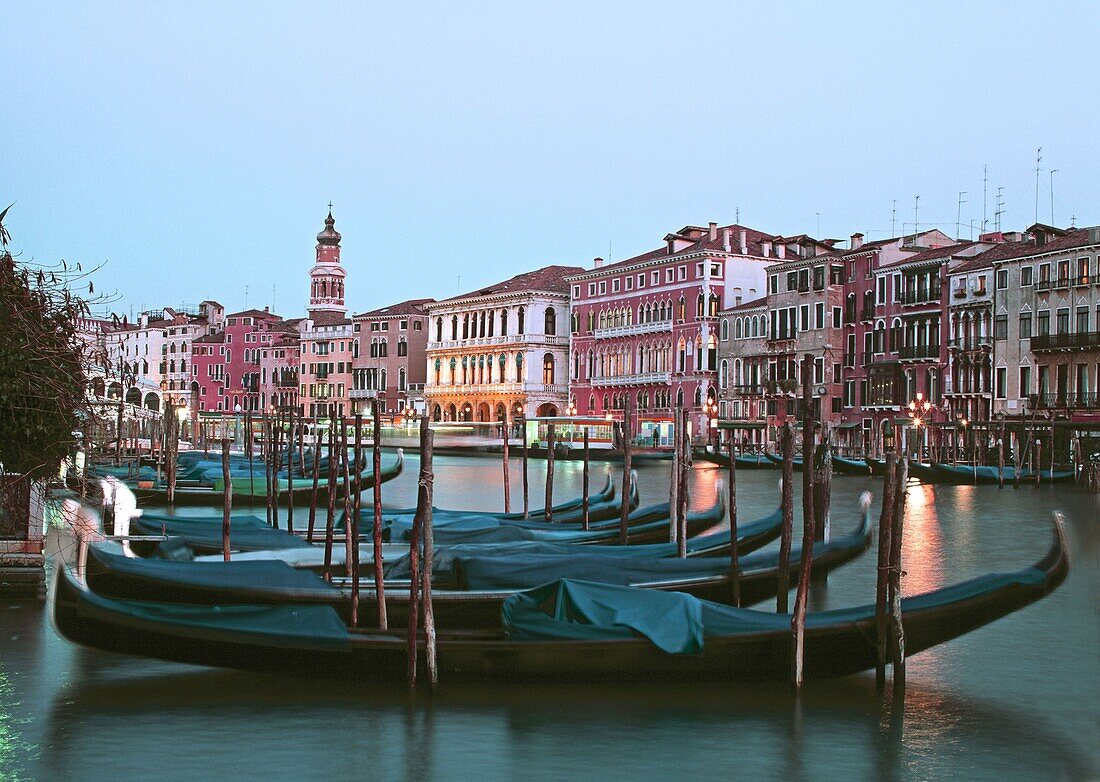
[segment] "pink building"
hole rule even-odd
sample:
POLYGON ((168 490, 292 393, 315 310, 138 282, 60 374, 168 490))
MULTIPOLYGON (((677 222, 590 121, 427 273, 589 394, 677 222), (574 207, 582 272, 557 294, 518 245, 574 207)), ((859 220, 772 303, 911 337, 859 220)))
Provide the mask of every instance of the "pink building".
POLYGON ((435 299, 414 299, 356 315, 352 318, 357 350, 353 363, 353 379, 350 395, 353 411, 366 414, 370 412, 369 400, 379 398, 383 412, 392 415, 410 408, 424 412, 423 395, 426 376, 427 314, 424 306, 435 299))
POLYGON ((284 322, 284 331, 273 333, 273 340, 270 345, 262 346, 260 354, 260 408, 265 410, 270 407, 299 410, 299 379, 300 345, 296 322, 284 322))
POLYGON ((203 412, 234 412, 238 406, 243 410, 261 411, 260 388, 260 369, 262 348, 271 346, 277 337, 284 333, 285 326, 282 319, 266 310, 251 309, 226 315, 222 332, 194 339, 191 348, 192 392, 198 397, 198 411, 203 412))
POLYGON ((653 427, 669 420, 677 404, 691 409, 694 432, 707 431, 703 403, 717 400, 718 311, 765 295, 766 267, 776 259, 766 260, 764 246, 776 237, 738 225, 720 226, 712 222, 706 227, 688 226, 666 236, 663 247, 607 266, 597 259, 595 269, 571 276, 572 338, 570 357, 570 401, 581 415, 600 415, 624 409, 631 400, 637 413, 633 430, 646 437, 653 427))

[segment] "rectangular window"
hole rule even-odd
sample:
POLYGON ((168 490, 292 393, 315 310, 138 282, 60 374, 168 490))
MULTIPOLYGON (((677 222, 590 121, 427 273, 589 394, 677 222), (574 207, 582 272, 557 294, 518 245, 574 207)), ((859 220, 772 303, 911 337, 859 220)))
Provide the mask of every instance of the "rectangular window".
POLYGON ((588 284, 588 296, 596 296, 596 284, 593 282, 588 284))
POLYGON ((1039 282, 1049 284, 1050 280, 1050 274, 1051 268, 1049 263, 1044 263, 1039 265, 1039 282))
POLYGON ((900 302, 902 298, 901 283, 901 273, 895 273, 892 278, 893 298, 893 302, 900 302))
POLYGON ((1032 285, 1033 279, 1033 266, 1023 266, 1020 270, 1020 282, 1021 286, 1028 286, 1032 285))
POLYGON ((876 305, 884 305, 886 301, 886 277, 880 277, 877 279, 876 298, 876 305))
POLYGON ((769 278, 769 294, 778 294, 778 275, 771 275, 769 278))
POLYGON ((821 356, 814 359, 813 382, 819 384, 824 382, 824 360, 821 356))
POLYGON ((1049 311, 1040 311, 1037 316, 1036 323, 1036 335, 1041 336, 1047 336, 1050 332, 1050 315, 1049 311))
POLYGON ((996 272, 996 287, 1000 290, 1007 289, 1008 285, 1008 269, 1001 269, 996 272))
POLYGON ((822 290, 825 286, 825 266, 815 266, 813 269, 813 284, 814 290, 822 290))
POLYGON ((682 265, 677 268, 677 277, 679 281, 683 281, 687 279, 687 269, 686 265, 682 265))
POLYGON ((832 322, 833 328, 840 329, 842 324, 842 308, 838 306, 834 306, 832 310, 832 322))
POLYGON ((1089 285, 1089 259, 1086 257, 1077 258, 1077 266, 1076 283, 1079 285, 1089 285))
POLYGON ((995 371, 995 386, 996 398, 1001 399, 1007 398, 1007 367, 997 367, 995 371))
POLYGON ((633 285, 634 281, 633 277, 625 277, 625 287, 627 291, 633 290, 633 285))
POLYGON ((1030 312, 1025 312, 1020 314, 1019 319, 1019 339, 1030 339, 1032 332, 1032 316, 1030 312))
POLYGON ((1056 321, 1057 334, 1069 334, 1069 307, 1059 308, 1057 312, 1056 321))
POLYGON ((651 285, 658 285, 660 282, 660 271, 653 271, 651 274, 651 285))
POLYGON ((995 316, 994 323, 994 340, 1007 340, 1007 315, 1005 314, 995 316))
POLYGON ((711 276, 719 279, 722 275, 722 269, 721 264, 717 263, 711 263, 711 276))
POLYGON ((1030 394, 1031 384, 1031 366, 1019 366, 1019 397, 1023 398, 1030 394))
POLYGON ((815 305, 815 322, 814 329, 823 329, 825 326, 825 308, 823 302, 817 302, 815 305))
POLYGON ((701 262, 697 264, 696 270, 697 274, 696 273, 697 278, 702 278, 704 275, 704 264, 701 262))
POLYGON ((612 280, 612 293, 616 293, 620 292, 620 278, 616 278, 612 280))
POLYGON ((798 276, 796 271, 789 271, 786 276, 786 288, 787 292, 794 292, 797 288, 797 278, 798 276))
POLYGON ((675 271, 671 268, 665 269, 665 282, 670 283, 674 281, 674 277, 675 271))
POLYGON ((1081 334, 1087 334, 1089 331, 1089 308, 1086 306, 1079 306, 1076 311, 1076 333, 1081 334))
POLYGON ((637 286, 639 289, 645 287, 645 277, 644 273, 642 273, 637 275, 637 286))
POLYGON ((809 309, 808 305, 801 305, 799 308, 799 321, 800 325, 799 328, 803 330, 810 330, 809 313, 809 309))
POLYGON ((574 299, 579 299, 581 294, 581 289, 580 285, 572 285, 572 294, 574 299))
POLYGON ((798 273, 798 288, 799 292, 808 292, 810 288, 809 277, 809 269, 801 269, 798 273))
POLYGON ((604 295, 606 292, 606 281, 600 281, 598 284, 599 295, 604 295))

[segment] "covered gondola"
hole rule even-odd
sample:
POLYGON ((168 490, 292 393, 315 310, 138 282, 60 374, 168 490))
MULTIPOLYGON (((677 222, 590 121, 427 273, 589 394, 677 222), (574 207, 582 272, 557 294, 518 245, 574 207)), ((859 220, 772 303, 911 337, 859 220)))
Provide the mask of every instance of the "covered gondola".
POLYGON ((851 459, 833 454, 832 459, 832 464, 834 472, 841 475, 868 477, 872 474, 870 466, 865 460, 859 459, 851 459))
MULTIPOLYGON (((956 484, 999 484, 1003 478, 1004 484, 1012 484, 1015 479, 1014 467, 1008 466, 1004 467, 983 465, 954 465, 942 463, 932 463, 933 482, 956 484)), ((1075 475, 1073 470, 1051 470, 1039 470, 1039 482, 1044 483, 1054 483, 1073 482, 1075 475)), ((1021 482, 1035 482, 1035 470, 1020 469, 1020 478, 1021 482)))
MULTIPOLYGON (((791 668, 791 615, 729 607, 685 594, 561 579, 505 599, 499 629, 440 630, 436 642, 438 667, 442 681, 465 678, 531 681, 611 680, 788 680, 791 668)), ((404 681, 407 662, 404 628, 387 631, 351 629, 331 605, 190 605, 116 599, 97 594, 67 566, 57 568, 50 601, 52 621, 60 634, 73 642, 108 651, 185 663, 313 676, 404 681)), ((962 635, 1044 598, 1065 580, 1069 567, 1062 521, 1056 520, 1054 542, 1047 555, 1033 566, 1012 572, 986 575, 901 601, 907 654, 911 656, 962 635)), ((808 678, 838 677, 873 668, 877 659, 874 605, 809 613, 806 618, 804 672, 808 678)))

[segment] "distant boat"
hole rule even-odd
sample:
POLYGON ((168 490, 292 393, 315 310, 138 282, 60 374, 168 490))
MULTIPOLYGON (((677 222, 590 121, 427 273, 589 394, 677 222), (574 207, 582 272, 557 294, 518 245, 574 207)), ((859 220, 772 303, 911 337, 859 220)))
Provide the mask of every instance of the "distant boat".
POLYGON ((870 476, 872 473, 870 465, 865 460, 851 459, 836 455, 832 455, 832 465, 835 472, 842 475, 861 476, 870 476))

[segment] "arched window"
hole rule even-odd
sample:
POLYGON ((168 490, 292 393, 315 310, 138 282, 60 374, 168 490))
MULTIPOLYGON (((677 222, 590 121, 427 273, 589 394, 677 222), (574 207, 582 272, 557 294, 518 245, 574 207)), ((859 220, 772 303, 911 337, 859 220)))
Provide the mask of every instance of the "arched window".
POLYGON ((470 338, 470 317, 469 313, 465 313, 463 318, 462 337, 464 339, 470 338))
POLYGON ((545 353, 543 359, 543 384, 550 385, 554 384, 554 356, 550 353, 545 353))
POLYGON ((703 317, 705 314, 705 299, 704 295, 701 291, 698 295, 697 300, 696 317, 703 317))
POLYGON ((719 375, 718 377, 719 387, 723 389, 727 388, 728 384, 728 361, 723 359, 719 367, 719 375))
POLYGON ((717 340, 713 333, 709 335, 707 345, 707 360, 706 369, 713 371, 717 365, 717 340))
POLYGON ((722 318, 720 326, 720 337, 722 341, 728 341, 730 337, 729 336, 729 324, 728 319, 722 318))
POLYGON ((457 315, 452 315, 452 335, 451 340, 458 340, 458 319, 457 315))
POLYGON ((678 371, 682 373, 686 371, 686 344, 682 337, 678 344, 678 371))
POLYGON ((501 336, 506 336, 508 327, 508 312, 506 308, 500 311, 500 332, 501 336))
POLYGON ((519 307, 517 313, 517 334, 521 335, 525 333, 525 307, 519 307))
POLYGON ((556 335, 556 313, 553 307, 547 307, 544 314, 544 334, 549 335, 556 335))
POLYGON ((715 294, 711 294, 708 301, 708 316, 713 317, 717 316, 719 304, 719 297, 715 294))
POLYGON ((678 317, 681 321, 685 320, 686 316, 686 303, 685 299, 682 295, 679 300, 679 312, 678 317))
POLYGON ((739 339, 743 336, 743 318, 737 318, 735 326, 735 337, 739 339))
POLYGON ((436 324, 436 342, 442 342, 442 335, 443 321, 442 317, 437 317, 436 324))

